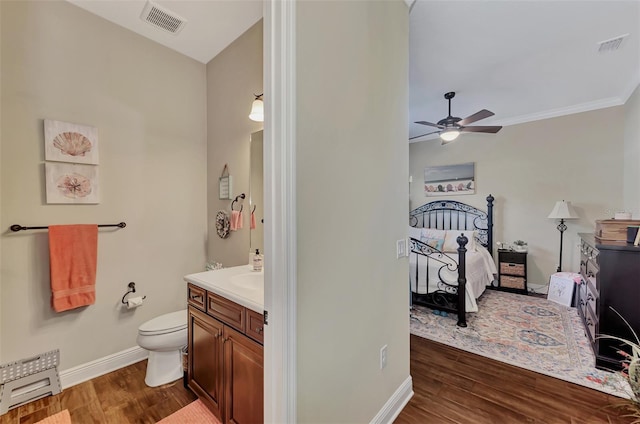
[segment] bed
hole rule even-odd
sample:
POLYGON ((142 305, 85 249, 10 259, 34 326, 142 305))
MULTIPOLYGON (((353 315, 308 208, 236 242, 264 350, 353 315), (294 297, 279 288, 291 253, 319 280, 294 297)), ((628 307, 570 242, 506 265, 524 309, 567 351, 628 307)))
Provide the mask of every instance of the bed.
POLYGON ((477 312, 478 308, 476 301, 488 286, 492 285, 497 273, 495 263, 492 256, 493 234, 493 207, 494 197, 490 194, 487 198, 487 212, 457 201, 441 200, 430 202, 410 212, 409 244, 410 250, 410 283, 412 304, 423 305, 435 310, 458 313, 458 326, 466 327, 466 312, 477 312))

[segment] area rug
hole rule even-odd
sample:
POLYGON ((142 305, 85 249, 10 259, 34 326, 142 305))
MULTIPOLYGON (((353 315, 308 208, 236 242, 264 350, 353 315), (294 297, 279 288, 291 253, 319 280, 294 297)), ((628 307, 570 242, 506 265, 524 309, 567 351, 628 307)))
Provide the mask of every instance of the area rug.
POLYGON ((157 424, 220 424, 220 422, 199 399, 184 407, 158 422, 157 424))
POLYGON ((66 409, 62 411, 37 422, 36 424, 71 424, 70 412, 66 409))
POLYGON ((430 309, 415 305, 411 315, 410 332, 415 335, 516 366, 574 383, 627 399, 631 392, 628 383, 620 374, 595 369, 595 358, 576 309, 560 305, 546 299, 487 289, 478 301, 479 312, 467 314, 467 328, 458 327, 456 315, 441 316, 430 309))

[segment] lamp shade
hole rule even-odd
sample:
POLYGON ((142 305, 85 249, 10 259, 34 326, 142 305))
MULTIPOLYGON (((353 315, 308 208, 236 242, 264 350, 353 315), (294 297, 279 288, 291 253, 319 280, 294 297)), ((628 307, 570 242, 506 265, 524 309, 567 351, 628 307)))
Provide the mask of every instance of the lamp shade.
POLYGON ((249 118, 254 121, 261 122, 265 121, 264 120, 264 107, 263 102, 261 99, 257 98, 257 99, 253 101, 249 118))
POLYGON ((570 202, 562 200, 563 201, 557 201, 552 211, 548 216, 548 218, 553 219, 577 219, 578 217, 574 211, 572 207, 570 202))

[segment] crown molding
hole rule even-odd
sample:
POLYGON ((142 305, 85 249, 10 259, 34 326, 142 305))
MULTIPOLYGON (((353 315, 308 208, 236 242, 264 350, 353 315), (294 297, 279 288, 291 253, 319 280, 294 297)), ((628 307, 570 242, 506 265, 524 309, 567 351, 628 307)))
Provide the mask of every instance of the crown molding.
MULTIPOLYGON (((639 84, 640 77, 626 88, 622 96, 608 98, 596 101, 579 104, 571 106, 533 113, 500 120, 492 120, 489 125, 494 125, 509 126, 558 117, 612 107, 624 105, 639 84)), ((431 134, 422 138, 409 141, 409 143, 413 143, 430 140, 437 138, 439 134, 431 134)))

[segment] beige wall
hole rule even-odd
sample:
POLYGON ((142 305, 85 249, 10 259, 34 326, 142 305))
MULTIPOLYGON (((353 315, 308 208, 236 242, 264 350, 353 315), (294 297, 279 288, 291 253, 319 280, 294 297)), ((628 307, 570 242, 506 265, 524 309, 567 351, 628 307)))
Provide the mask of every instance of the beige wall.
POLYGON ((33 231, 1 234, 2 286, 1 321, 2 361, 15 360, 54 348, 61 348, 61 371, 136 345, 137 326, 154 316, 186 307, 184 275, 204 268, 206 239, 206 81, 205 66, 63 1, 33 2, 2 1, 1 46, 2 61, 1 170, 2 183, 1 228, 6 229, 12 224, 32 225, 127 222, 125 230, 100 230, 95 305, 56 315, 50 307, 47 231, 33 231), (92 125, 98 128, 100 144, 100 205, 46 205, 44 194, 43 122, 45 118, 92 125), (139 294, 147 296, 146 304, 134 311, 123 311, 120 302, 129 281, 136 281, 139 294))
POLYGON ((442 165, 475 161, 477 190, 475 195, 449 197, 450 199, 468 203, 486 210, 485 198, 490 192, 496 198, 494 240, 510 242, 521 238, 529 243, 528 267, 528 280, 531 285, 547 285, 550 276, 556 269, 559 252, 559 233, 556 227, 557 223, 547 218, 557 200, 571 201, 581 219, 567 222, 568 228, 564 235, 563 271, 578 270, 578 232, 593 232, 596 219, 611 217, 614 210, 622 209, 623 161, 623 107, 615 107, 505 127, 497 135, 467 134, 443 147, 437 139, 410 144, 410 173, 413 177, 411 188, 411 209, 437 198, 424 197, 424 168, 428 165, 442 165))
POLYGON ((624 107, 625 116, 624 117, 624 209, 633 213, 633 219, 640 219, 640 118, 640 85, 635 90, 626 103, 624 107))
POLYGON ((395 258, 396 240, 406 237, 408 130, 408 10, 403 0, 367 2, 339 2, 307 1, 297 3, 296 143, 297 249, 297 398, 298 422, 369 422, 409 375, 408 260, 395 258), (388 347, 388 366, 379 370, 379 350, 385 343, 388 347))
POLYGON ((250 134, 263 128, 263 123, 251 121, 248 117, 254 96, 263 92, 263 61, 262 57, 263 45, 263 25, 261 20, 243 34, 207 64, 207 107, 208 151, 207 160, 208 182, 208 197, 207 218, 209 234, 208 243, 208 260, 222 263, 226 267, 247 264, 249 259, 249 180, 250 134), (233 197, 245 192, 244 228, 234 232, 226 239, 219 238, 216 232, 215 217, 218 210, 224 210, 230 213, 231 200, 219 200, 218 189, 218 180, 226 163, 228 163, 233 182, 233 197))

